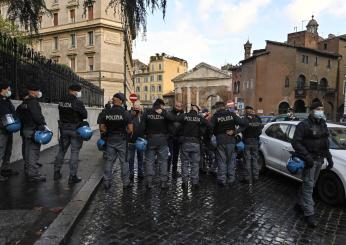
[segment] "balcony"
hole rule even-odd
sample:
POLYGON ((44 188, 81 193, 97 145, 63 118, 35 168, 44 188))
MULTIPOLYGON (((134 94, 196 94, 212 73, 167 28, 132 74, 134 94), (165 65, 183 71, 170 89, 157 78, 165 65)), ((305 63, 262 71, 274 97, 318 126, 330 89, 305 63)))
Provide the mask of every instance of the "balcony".
POLYGON ((310 84, 310 86, 298 87, 295 88, 295 98, 306 98, 306 96, 318 97, 320 96, 331 97, 335 96, 336 92, 336 89, 331 87, 323 86, 315 84, 310 84))

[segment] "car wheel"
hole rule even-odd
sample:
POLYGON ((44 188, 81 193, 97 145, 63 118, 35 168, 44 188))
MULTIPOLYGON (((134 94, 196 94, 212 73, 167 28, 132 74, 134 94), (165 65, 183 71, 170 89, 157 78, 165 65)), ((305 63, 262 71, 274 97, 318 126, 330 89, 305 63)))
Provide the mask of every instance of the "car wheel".
POLYGON ((266 170, 267 170, 266 167, 265 159, 262 153, 260 152, 258 159, 258 162, 260 170, 260 174, 265 174, 266 170))
POLYGON ((317 188, 318 194, 322 201, 331 205, 335 205, 339 204, 343 202, 345 198, 344 188, 342 183, 338 176, 334 173, 331 171, 323 171, 320 176, 317 184, 317 188))

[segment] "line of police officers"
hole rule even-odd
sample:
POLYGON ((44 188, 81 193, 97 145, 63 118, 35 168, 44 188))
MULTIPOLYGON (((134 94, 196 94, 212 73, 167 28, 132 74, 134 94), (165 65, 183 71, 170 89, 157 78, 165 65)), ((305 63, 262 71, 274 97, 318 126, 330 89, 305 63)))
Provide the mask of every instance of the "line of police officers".
MULTIPOLYGON (((113 105, 103 110, 99 115, 98 122, 102 139, 106 142, 105 149, 104 186, 108 190, 111 186, 113 164, 118 159, 121 166, 121 175, 124 189, 131 187, 134 171, 134 158, 136 150, 134 143, 139 136, 147 139, 148 144, 145 153, 145 164, 142 153, 137 150, 139 179, 145 175, 147 188, 152 189, 156 162, 159 168, 159 173, 162 190, 167 188, 169 165, 172 165, 172 176, 177 177, 177 159, 180 151, 182 164, 181 171, 183 188, 187 188, 190 175, 192 187, 198 188, 202 144, 212 145, 213 135, 216 139, 216 147, 212 149, 216 155, 210 170, 217 168, 217 183, 222 186, 231 185, 235 182, 235 163, 234 158, 238 134, 242 132, 242 138, 245 145, 245 179, 248 183, 259 179, 259 166, 257 162, 258 157, 259 137, 263 128, 261 120, 250 106, 245 107, 245 117, 239 117, 233 107, 227 108, 225 102, 216 102, 215 107, 216 111, 213 116, 205 110, 201 113, 198 105, 191 105, 191 110, 183 114, 182 103, 176 102, 175 109, 168 111, 164 110, 165 103, 160 99, 156 100, 152 108, 147 110, 141 116, 139 107, 132 108, 132 116, 124 107, 126 99, 123 93, 116 93, 112 100, 113 105)), ((332 157, 329 151, 328 131, 323 114, 323 104, 314 103, 310 108, 311 112, 309 118, 298 125, 292 144, 297 154, 307 162, 303 174, 303 182, 296 209, 303 210, 309 224, 315 227, 314 206, 312 191, 325 157, 328 161, 328 169, 333 167, 332 157)), ((22 125, 21 134, 23 142, 22 151, 25 164, 24 169, 27 182, 38 182, 45 181, 46 177, 40 174, 38 163, 41 145, 33 140, 33 136, 37 130, 41 131, 48 130, 47 124, 44 117, 38 99, 43 96, 38 84, 27 84, 27 94, 16 110, 10 100, 11 94, 10 84, 3 82, 0 85, 0 119, 9 114, 20 119, 22 125)), ((78 99, 82 96, 80 84, 71 84, 68 89, 68 94, 60 100, 58 109, 60 119, 58 123, 60 131, 59 150, 54 165, 54 180, 58 180, 62 177, 61 169, 66 151, 71 147, 69 184, 74 184, 80 182, 81 178, 77 176, 79 152, 83 144, 83 139, 77 134, 76 129, 84 125, 89 125, 84 121, 88 116, 84 104, 78 99)), ((4 126, 0 124, 0 158, 2 162, 0 176, 0 181, 7 181, 8 177, 19 174, 10 168, 10 161, 13 137, 11 133, 7 132, 4 126)), ((290 111, 287 120, 297 120, 290 111)))

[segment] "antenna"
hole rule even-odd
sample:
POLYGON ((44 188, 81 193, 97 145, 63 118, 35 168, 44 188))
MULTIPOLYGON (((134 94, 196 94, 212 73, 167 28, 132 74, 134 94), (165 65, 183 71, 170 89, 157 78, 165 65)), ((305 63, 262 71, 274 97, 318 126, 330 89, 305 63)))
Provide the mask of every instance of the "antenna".
POLYGON ((298 28, 296 25, 294 28, 295 33, 296 31, 297 33, 298 28))

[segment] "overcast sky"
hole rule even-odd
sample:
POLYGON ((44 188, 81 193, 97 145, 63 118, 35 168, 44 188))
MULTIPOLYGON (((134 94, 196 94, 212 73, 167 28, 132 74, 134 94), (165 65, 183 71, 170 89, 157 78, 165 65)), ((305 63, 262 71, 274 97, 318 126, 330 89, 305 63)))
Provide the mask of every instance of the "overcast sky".
POLYGON ((139 34, 134 44, 134 52, 133 56, 148 64, 150 55, 162 52, 188 60, 189 70, 202 61, 218 67, 228 63, 236 64, 244 57, 243 44, 249 39, 253 45, 253 49, 265 48, 265 40, 286 41, 287 33, 293 32, 295 27, 300 31, 303 23, 304 28, 313 13, 319 24, 319 35, 326 38, 329 33, 337 35, 346 34, 346 0, 168 0, 167 13, 165 20, 162 19, 162 12, 157 12, 148 17, 146 41, 139 34))

